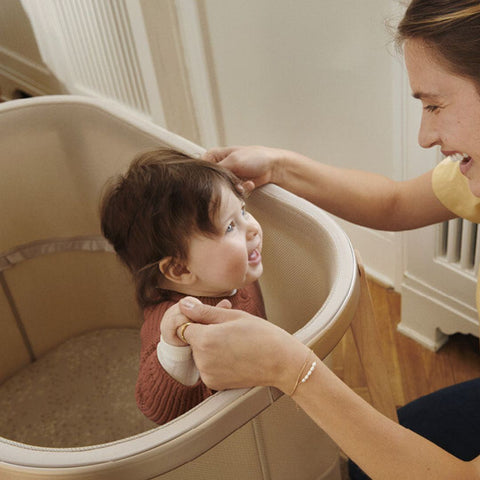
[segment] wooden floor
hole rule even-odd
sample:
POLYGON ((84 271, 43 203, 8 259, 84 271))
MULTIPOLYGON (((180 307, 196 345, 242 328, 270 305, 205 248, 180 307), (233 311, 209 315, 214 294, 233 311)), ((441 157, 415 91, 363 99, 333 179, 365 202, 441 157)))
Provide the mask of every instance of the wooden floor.
MULTIPOLYGON (((452 336, 446 345, 436 353, 426 349, 414 341, 397 332, 396 326, 400 320, 400 295, 392 290, 381 286, 373 281, 369 280, 375 313, 380 332, 383 353, 390 379, 396 406, 401 406, 418 397, 447 386, 474 378, 480 377, 480 360, 479 341, 476 337, 457 334, 452 336)), ((362 370, 359 366, 358 356, 350 329, 332 354, 333 370, 351 388, 368 401, 369 396, 362 370)))

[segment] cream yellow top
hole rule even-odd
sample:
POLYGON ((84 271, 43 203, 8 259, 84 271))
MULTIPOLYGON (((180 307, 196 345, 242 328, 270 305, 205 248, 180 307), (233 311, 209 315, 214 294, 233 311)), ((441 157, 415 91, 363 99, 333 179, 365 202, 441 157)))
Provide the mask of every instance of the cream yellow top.
MULTIPOLYGON (((454 162, 447 156, 434 170, 432 180, 433 191, 440 201, 450 210, 460 217, 475 223, 480 223, 480 198, 473 195, 469 187, 467 178, 459 171, 459 162, 454 162)), ((480 312, 480 293, 479 280, 477 279, 476 299, 477 311, 480 312)))

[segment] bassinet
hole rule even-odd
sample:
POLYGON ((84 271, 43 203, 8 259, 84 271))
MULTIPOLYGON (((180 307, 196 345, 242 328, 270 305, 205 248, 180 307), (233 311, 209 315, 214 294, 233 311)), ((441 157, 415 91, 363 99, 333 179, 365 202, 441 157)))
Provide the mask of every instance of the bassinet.
MULTIPOLYGON (((7 412, 7 419, 0 426, 0 479, 82 479, 127 480, 168 479, 338 479, 338 449, 291 401, 272 388, 257 388, 220 392, 177 419, 159 428, 145 420, 134 408, 133 391, 141 316, 135 304, 129 277, 99 233, 97 209, 101 189, 107 177, 124 170, 135 154, 159 145, 169 145, 189 153, 202 153, 203 149, 108 102, 72 96, 53 96, 7 102, 0 106, 0 284, 0 383, 0 410, 7 412), (65 367, 62 374, 35 384, 48 367, 65 367), (99 388, 108 380, 113 382, 107 395, 99 388), (68 403, 81 397, 81 407, 68 403)), ((358 270, 351 244, 341 229, 322 210, 271 184, 253 193, 247 205, 264 228, 264 273, 261 283, 269 319, 291 332, 325 358, 349 326, 358 296, 358 270)))

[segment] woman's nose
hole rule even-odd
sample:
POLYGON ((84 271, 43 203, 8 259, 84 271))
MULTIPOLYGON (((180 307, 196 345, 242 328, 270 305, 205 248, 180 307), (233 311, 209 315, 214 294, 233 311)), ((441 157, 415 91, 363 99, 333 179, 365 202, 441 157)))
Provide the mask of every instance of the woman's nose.
POLYGON ((436 128, 434 128, 434 123, 423 114, 418 136, 418 141, 419 145, 423 148, 429 148, 434 146, 440 144, 440 137, 438 133, 436 128))

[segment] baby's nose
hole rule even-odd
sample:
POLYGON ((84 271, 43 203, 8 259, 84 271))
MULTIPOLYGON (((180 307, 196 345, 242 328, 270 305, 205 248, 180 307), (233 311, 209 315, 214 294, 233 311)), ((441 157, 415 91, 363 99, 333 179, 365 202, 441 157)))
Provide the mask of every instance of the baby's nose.
POLYGON ((257 224, 255 223, 251 223, 248 228, 247 231, 247 238, 250 239, 251 239, 258 235, 259 231, 259 228, 257 224))

